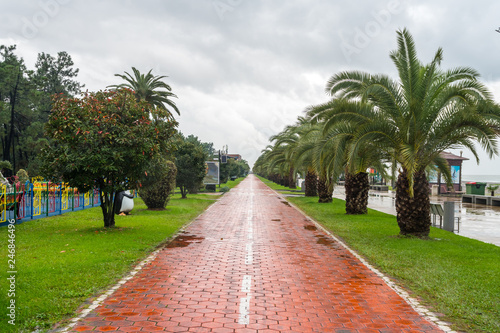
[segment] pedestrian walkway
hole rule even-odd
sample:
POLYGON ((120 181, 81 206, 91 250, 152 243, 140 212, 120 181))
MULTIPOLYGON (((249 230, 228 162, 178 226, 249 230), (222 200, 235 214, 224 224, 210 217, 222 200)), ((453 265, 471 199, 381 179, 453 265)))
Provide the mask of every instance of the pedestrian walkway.
POLYGON ((106 331, 131 332, 253 332, 443 332, 438 327, 421 316, 377 275, 351 253, 254 176, 250 175, 194 221, 135 275, 90 311, 70 329, 75 332, 106 331))

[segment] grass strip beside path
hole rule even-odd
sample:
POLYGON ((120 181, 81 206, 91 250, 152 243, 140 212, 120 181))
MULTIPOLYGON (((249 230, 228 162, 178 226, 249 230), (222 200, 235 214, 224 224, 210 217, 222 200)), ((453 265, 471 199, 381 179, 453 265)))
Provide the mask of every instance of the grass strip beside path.
POLYGON ((454 234, 432 226, 429 240, 413 238, 401 238, 397 236, 399 232, 395 216, 369 209, 368 215, 345 215, 345 201, 336 199, 330 204, 318 204, 318 197, 291 197, 287 199, 344 241, 350 247, 365 258, 376 267, 408 290, 427 307, 440 316, 443 321, 451 322, 454 329, 469 332, 500 332, 500 247, 454 234))
POLYGON ((9 325, 6 315, 10 299, 7 295, 8 285, 4 274, 7 270, 7 227, 0 228, 0 256, 2 260, 2 278, 0 282, 0 307, 2 311, 0 325, 0 332, 30 332, 38 328, 42 331, 49 329, 61 320, 73 317, 76 309, 90 297, 98 295, 109 288, 181 227, 204 211, 218 196, 199 194, 189 195, 187 199, 181 199, 179 195, 173 195, 165 211, 149 211, 139 198, 135 199, 135 207, 130 216, 116 216, 116 227, 109 229, 103 227, 102 213, 99 207, 68 213, 62 215, 26 222, 16 226, 15 234, 17 279, 16 284, 16 326, 9 325))

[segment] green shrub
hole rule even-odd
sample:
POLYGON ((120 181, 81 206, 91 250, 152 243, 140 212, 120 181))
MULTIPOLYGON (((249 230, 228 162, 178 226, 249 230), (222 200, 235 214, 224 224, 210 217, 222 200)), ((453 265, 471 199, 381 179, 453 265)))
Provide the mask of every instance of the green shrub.
POLYGON ((203 183, 201 182, 200 182, 196 184, 192 184, 192 186, 188 187, 188 193, 191 194, 197 194, 201 192, 199 191, 203 191, 204 187, 203 183))
POLYGON ((141 182, 141 187, 139 191, 140 196, 148 208, 149 209, 164 209, 168 203, 170 195, 174 193, 177 170, 174 162, 170 161, 165 158, 160 156, 152 160, 148 165, 145 173, 141 182))
POLYGON ((30 179, 28 174, 26 170, 20 168, 16 175, 17 176, 19 181, 21 184, 25 184, 30 179))
POLYGON ((231 189, 229 187, 225 186, 221 188, 220 187, 219 192, 227 192, 231 189))

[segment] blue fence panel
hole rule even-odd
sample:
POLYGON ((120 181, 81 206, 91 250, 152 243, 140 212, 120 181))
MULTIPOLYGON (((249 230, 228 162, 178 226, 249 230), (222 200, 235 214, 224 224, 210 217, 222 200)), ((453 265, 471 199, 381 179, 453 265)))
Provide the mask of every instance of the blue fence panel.
POLYGON ((89 208, 100 205, 99 190, 95 189, 86 194, 79 194, 76 189, 69 187, 63 183, 55 184, 39 181, 35 181, 20 185, 19 183, 9 186, 0 186, 0 226, 7 226, 10 219, 15 219, 17 224, 31 220, 50 216, 62 214, 67 212, 89 208))

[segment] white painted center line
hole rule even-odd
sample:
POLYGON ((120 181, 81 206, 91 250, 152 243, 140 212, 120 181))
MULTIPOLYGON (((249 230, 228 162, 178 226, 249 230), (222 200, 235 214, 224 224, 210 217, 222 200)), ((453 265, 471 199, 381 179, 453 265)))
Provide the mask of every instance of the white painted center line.
POLYGON ((252 277, 249 275, 245 275, 243 278, 242 283, 241 292, 251 293, 251 283, 252 277))
POLYGON ((251 295, 251 291, 252 277, 249 275, 245 275, 242 281, 241 292, 243 292, 247 293, 247 297, 244 297, 240 299, 240 303, 239 312, 240 312, 239 319, 239 324, 245 325, 249 324, 249 312, 251 295))
POLYGON ((242 298, 241 297, 239 311, 240 312, 239 319, 238 323, 242 325, 248 325, 249 323, 249 314, 250 300, 250 296, 242 298))
MULTIPOLYGON (((249 324, 249 313, 251 296, 252 276, 250 275, 244 275, 242 280, 241 287, 241 292, 246 293, 246 297, 242 297, 240 300, 239 313, 239 319, 238 324, 245 325, 249 324)), ((249 208, 247 212, 247 222, 246 226, 248 243, 246 243, 245 254, 245 265, 253 265, 253 195, 254 197, 253 188, 253 178, 250 184, 250 189, 249 208)))
POLYGON ((253 263, 253 242, 246 244, 246 253, 245 264, 248 265, 252 265, 253 263))

